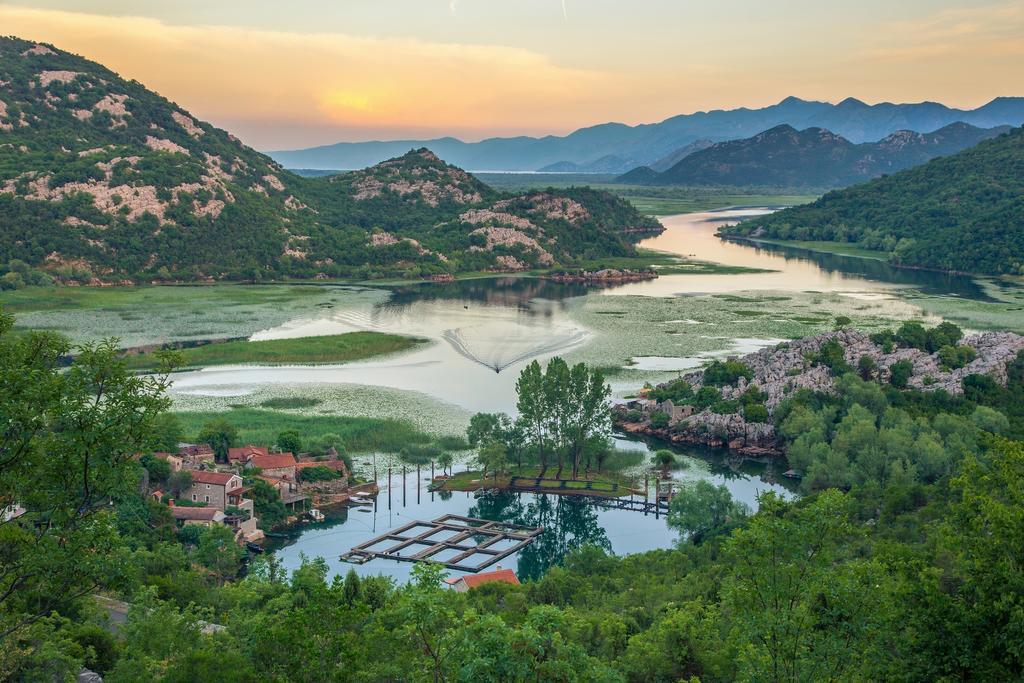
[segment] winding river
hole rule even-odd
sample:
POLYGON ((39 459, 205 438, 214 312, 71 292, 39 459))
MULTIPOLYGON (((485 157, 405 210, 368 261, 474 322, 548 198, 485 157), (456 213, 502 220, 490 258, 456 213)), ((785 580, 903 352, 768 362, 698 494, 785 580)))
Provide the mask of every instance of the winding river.
MULTIPOLYGON (((279 339, 367 330, 419 335, 435 341, 421 350, 389 359, 335 366, 303 367, 218 367, 176 376, 174 392, 199 395, 240 395, 266 385, 371 385, 418 392, 466 411, 514 411, 516 377, 524 364, 583 348, 598 334, 578 322, 569 309, 590 294, 582 287, 526 278, 494 278, 393 288, 385 301, 354 309, 328 310, 259 332, 252 339, 279 339)), ((588 543, 622 554, 668 546, 675 538, 661 516, 595 507, 577 500, 522 493, 475 498, 465 493, 443 494, 428 493, 429 472, 393 470, 390 479, 378 468, 382 491, 374 506, 334 511, 323 524, 311 525, 279 544, 275 552, 286 568, 296 568, 302 555, 326 558, 333 573, 349 569, 338 557, 352 546, 413 520, 428 520, 449 512, 546 527, 547 531, 538 542, 502 563, 517 568, 521 576, 538 576, 576 546, 588 543)), ((651 281, 623 284, 601 289, 599 295, 663 297, 744 292, 828 292, 863 298, 891 296, 895 288, 908 287, 930 293, 982 298, 983 293, 970 278, 894 269, 880 261, 725 241, 714 235, 720 225, 763 212, 767 209, 736 209, 666 217, 666 232, 640 246, 710 262, 763 269, 768 272, 726 275, 667 275, 651 281)), ((758 493, 768 490, 792 496, 771 466, 732 463, 722 454, 694 448, 681 453, 688 466, 672 475, 679 481, 701 478, 725 484, 736 498, 754 506, 758 493)), ((408 576, 410 565, 381 559, 356 567, 361 574, 386 574, 401 580, 408 576)), ((770 339, 733 339, 735 349, 750 350, 775 341, 770 339)), ((645 442, 617 439, 618 447, 649 452, 645 442)))

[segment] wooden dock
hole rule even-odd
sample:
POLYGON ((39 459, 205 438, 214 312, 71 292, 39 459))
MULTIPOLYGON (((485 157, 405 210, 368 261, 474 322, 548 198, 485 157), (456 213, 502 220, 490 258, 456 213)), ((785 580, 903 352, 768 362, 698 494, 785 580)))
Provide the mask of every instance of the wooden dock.
POLYGON ((388 559, 407 562, 431 561, 439 563, 450 569, 472 573, 478 572, 521 550, 545 530, 541 527, 533 527, 449 514, 430 521, 414 521, 356 546, 341 556, 340 560, 356 564, 363 564, 374 559, 388 559))

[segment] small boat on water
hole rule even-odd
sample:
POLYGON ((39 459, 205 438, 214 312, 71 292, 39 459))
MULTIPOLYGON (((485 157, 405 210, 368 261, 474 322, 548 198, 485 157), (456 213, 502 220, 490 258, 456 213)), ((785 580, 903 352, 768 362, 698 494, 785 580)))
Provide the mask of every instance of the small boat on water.
POLYGON ((325 516, 319 509, 315 508, 311 508, 307 513, 310 518, 313 522, 321 522, 325 520, 325 516))
POLYGON ((358 496, 351 496, 348 502, 353 505, 361 506, 372 505, 374 500, 358 496))

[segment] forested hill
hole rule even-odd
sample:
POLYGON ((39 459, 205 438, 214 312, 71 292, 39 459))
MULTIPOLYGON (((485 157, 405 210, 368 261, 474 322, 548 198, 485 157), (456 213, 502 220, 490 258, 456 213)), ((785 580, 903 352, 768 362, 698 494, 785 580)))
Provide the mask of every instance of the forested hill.
POLYGON ((990 274, 1024 274, 1024 129, 1018 128, 954 155, 843 190, 828 193, 815 202, 751 220, 722 230, 722 234, 790 240, 835 241, 885 252, 894 263, 908 266, 990 274))
POLYGON ((646 184, 711 185, 752 185, 842 187, 917 165, 935 157, 954 153, 1009 130, 1009 126, 984 129, 961 123, 954 123, 931 133, 922 134, 907 130, 898 131, 876 142, 856 144, 823 128, 796 129, 788 125, 780 125, 750 138, 719 143, 687 155, 661 174, 643 166, 620 177, 620 182, 646 184))
POLYGON ((584 258, 632 253, 634 235, 660 231, 660 226, 610 195, 585 191, 550 192, 518 197, 502 195, 422 149, 361 172, 335 178, 303 178, 286 171, 270 159, 134 81, 127 81, 103 66, 53 47, 13 38, 0 38, 0 265, 16 258, 63 280, 145 280, 418 275, 488 269, 514 270, 541 265, 569 265, 584 258))

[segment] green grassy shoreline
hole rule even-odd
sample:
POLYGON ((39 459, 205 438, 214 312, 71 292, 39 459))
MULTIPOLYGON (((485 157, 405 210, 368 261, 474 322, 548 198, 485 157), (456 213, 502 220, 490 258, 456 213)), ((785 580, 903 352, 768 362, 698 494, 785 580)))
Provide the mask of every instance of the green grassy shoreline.
MULTIPOLYGON (((351 362, 406 351, 428 343, 426 339, 374 332, 361 331, 334 335, 260 341, 234 341, 207 344, 178 351, 185 368, 222 365, 245 364, 280 365, 285 364, 326 364, 351 362)), ((156 370, 160 362, 153 353, 127 355, 124 360, 130 369, 142 372, 156 370)))

